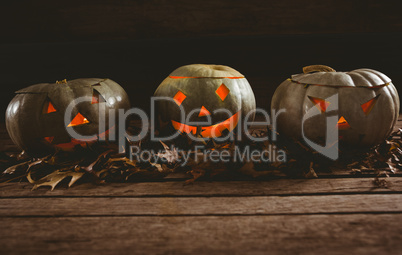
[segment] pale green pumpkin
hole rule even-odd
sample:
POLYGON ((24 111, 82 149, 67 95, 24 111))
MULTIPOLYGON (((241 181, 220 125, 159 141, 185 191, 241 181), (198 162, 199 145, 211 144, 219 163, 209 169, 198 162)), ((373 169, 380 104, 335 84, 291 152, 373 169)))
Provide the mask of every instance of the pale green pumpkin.
POLYGON ((271 108, 276 111, 285 110, 285 112, 280 114, 277 119, 277 131, 281 134, 300 141, 309 140, 325 146, 327 131, 338 129, 340 149, 353 149, 370 148, 380 143, 390 135, 398 117, 400 104, 398 93, 390 78, 380 72, 369 69, 359 69, 348 72, 337 72, 329 67, 321 66, 311 66, 306 68, 306 73, 294 75, 289 79, 285 80, 276 90, 272 99, 271 108), (332 116, 337 118, 333 127, 328 127, 329 119, 332 116), (309 118, 305 118, 307 113, 314 115, 309 118))

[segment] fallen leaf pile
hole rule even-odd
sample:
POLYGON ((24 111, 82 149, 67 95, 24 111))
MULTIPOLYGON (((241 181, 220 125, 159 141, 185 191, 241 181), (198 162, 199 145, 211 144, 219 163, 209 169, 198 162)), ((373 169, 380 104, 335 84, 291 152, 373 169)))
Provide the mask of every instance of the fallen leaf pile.
MULTIPOLYGON (((4 170, 0 178, 0 183, 27 179, 33 185, 33 189, 44 186, 49 186, 52 190, 60 183, 66 183, 69 187, 78 181, 88 181, 100 184, 107 182, 126 182, 153 181, 161 179, 174 172, 188 174, 187 184, 203 178, 231 179, 296 177, 301 178, 315 178, 320 174, 330 173, 342 169, 348 169, 350 175, 371 175, 375 178, 373 184, 382 187, 387 187, 386 177, 399 171, 402 167, 402 129, 392 133, 388 139, 378 146, 365 153, 348 153, 349 157, 333 162, 299 143, 280 136, 274 143, 267 141, 262 142, 242 141, 219 143, 213 140, 205 141, 200 139, 199 142, 190 140, 185 134, 167 144, 160 142, 155 143, 145 139, 138 143, 134 144, 127 140, 126 153, 119 153, 116 145, 96 143, 88 148, 78 148, 73 152, 64 152, 60 151, 42 158, 30 158, 23 154, 14 155, 0 154, 0 165, 4 170), (226 162, 210 160, 208 156, 212 153, 223 152, 229 155, 233 155, 236 148, 244 148, 248 146, 252 150, 263 151, 273 146, 277 149, 285 151, 287 156, 286 162, 244 161, 230 161, 226 162), (149 160, 137 160, 131 157, 128 147, 136 144, 142 150, 151 152, 149 160), (197 144, 203 146, 203 150, 195 149, 197 144), (199 157, 207 160, 195 160, 199 157), (185 157, 187 164, 182 164, 185 157), (178 153, 183 150, 187 153, 178 153)), ((271 130, 254 130, 252 134, 255 137, 263 137, 269 135, 271 130)))

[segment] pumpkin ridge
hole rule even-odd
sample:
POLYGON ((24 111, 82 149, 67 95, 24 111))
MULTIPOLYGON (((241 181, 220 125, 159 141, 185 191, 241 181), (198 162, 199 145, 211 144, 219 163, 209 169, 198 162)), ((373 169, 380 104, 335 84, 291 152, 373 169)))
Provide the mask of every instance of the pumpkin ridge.
MULTIPOLYGON (((358 72, 347 72, 346 75, 348 75, 352 80, 354 84, 356 84, 360 81, 358 80, 364 80, 366 83, 371 84, 375 82, 375 81, 371 79, 367 79, 365 76, 358 72)), ((370 87, 372 87, 371 85, 370 87)))
MULTIPOLYGON (((154 94, 155 97, 164 97, 177 99, 176 94, 181 90, 187 97, 180 106, 183 106, 184 116, 191 116, 185 114, 204 107, 209 111, 211 119, 211 123, 217 123, 227 120, 228 115, 233 116, 233 114, 239 112, 238 116, 242 118, 252 111, 248 119, 254 119, 255 99, 252 90, 246 78, 240 73, 232 68, 225 66, 195 64, 180 67, 175 70, 166 77, 156 90, 154 94), (222 108, 223 111, 216 112, 222 108)), ((161 100, 156 103, 156 109, 159 119, 165 122, 169 123, 171 130, 166 129, 166 132, 175 132, 179 126, 178 121, 183 122, 181 119, 181 112, 176 104, 171 104, 161 100)), ((202 114, 194 115, 192 121, 203 120, 205 111, 202 114)), ((167 127, 160 122, 154 127, 159 131, 167 127)), ((194 130, 194 126, 182 126, 187 130, 194 130)))
POLYGON ((212 65, 198 64, 194 64, 192 65, 188 65, 180 67, 173 71, 170 75, 171 76, 188 77, 198 77, 213 78, 218 77, 216 78, 223 77, 245 77, 241 73, 234 69, 230 67, 221 65, 212 65))
POLYGON ((244 76, 234 77, 198 77, 182 76, 175 76, 169 75, 169 78, 174 79, 206 79, 204 78, 211 79, 242 79, 246 78, 244 76))
POLYGON ((35 95, 40 94, 49 94, 46 92, 30 92, 20 91, 22 92, 17 91, 14 93, 19 95, 20 94, 37 94, 35 95))
MULTIPOLYGON (((98 107, 92 106, 91 101, 93 97, 93 89, 90 85, 100 81, 102 79, 94 78, 83 78, 69 81, 68 84, 42 83, 29 86, 16 92, 16 94, 9 104, 6 111, 6 127, 10 137, 18 147, 25 151, 32 156, 39 156, 46 155, 55 151, 59 142, 62 143, 69 142, 71 137, 67 130, 68 123, 64 123, 64 114, 66 109, 72 102, 78 98, 87 98, 91 100, 86 103, 72 105, 71 117, 79 114, 83 116, 79 121, 73 122, 69 127, 80 126, 75 128, 77 133, 84 136, 91 136, 98 133, 99 125, 98 121, 100 114, 103 114, 98 107), (50 136, 55 138, 50 143, 45 141, 47 137, 50 142, 50 136), (46 104, 51 103, 53 107, 46 104), (55 114, 55 110, 59 112, 55 114)), ((127 94, 120 85, 108 79, 99 89, 95 89, 104 99, 120 97, 122 98, 109 108, 117 112, 118 108, 123 108, 126 110, 130 108, 127 94)), ((70 148, 62 148, 62 150, 74 150, 74 146, 70 148)), ((105 119, 108 118, 109 111, 105 111, 105 119)))
MULTIPOLYGON (((386 139, 392 131, 398 117, 400 104, 398 93, 391 80, 386 75, 372 69, 359 69, 348 72, 339 72, 328 75, 323 73, 301 74, 293 75, 278 86, 271 100, 271 109, 276 112, 282 110, 286 111, 277 117, 276 131, 283 136, 287 136, 309 146, 315 151, 320 152, 321 148, 335 148, 328 141, 336 141, 340 149, 337 154, 322 154, 336 161, 340 156, 344 156, 350 151, 359 150, 363 151, 377 145, 386 139), (312 107, 310 97, 315 97, 338 103, 332 110, 319 113, 316 107, 312 107), (327 133, 337 130, 336 137, 328 138, 327 133), (336 114, 338 117, 336 130, 333 125, 336 114), (367 88, 356 90, 350 90, 350 88, 367 88), (331 99, 332 95, 337 96, 331 99)), ((326 107, 320 107, 322 111, 326 107)))
MULTIPOLYGON (((368 69, 357 69, 363 71, 368 72, 375 75, 384 82, 386 83, 388 79, 389 80, 389 78, 387 77, 385 78, 382 76, 386 76, 385 75, 381 73, 371 69, 366 68, 368 69), (387 80, 386 78, 387 78, 388 78, 387 80)), ((392 81, 388 81, 391 82, 392 82, 392 81)))
POLYGON ((367 87, 359 86, 355 86, 337 85, 330 85, 316 84, 312 84, 300 82, 295 80, 291 78, 288 78, 288 79, 290 82, 302 85, 306 87, 311 86, 323 86, 327 87, 344 88, 361 88, 374 89, 381 88, 385 86, 387 86, 391 84, 391 81, 384 84, 373 86, 367 87))

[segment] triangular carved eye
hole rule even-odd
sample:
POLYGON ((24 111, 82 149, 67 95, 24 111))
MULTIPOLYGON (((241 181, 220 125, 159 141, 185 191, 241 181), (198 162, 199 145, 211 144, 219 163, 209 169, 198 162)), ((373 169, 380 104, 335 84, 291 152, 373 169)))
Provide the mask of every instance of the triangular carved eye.
POLYGON ((102 95, 96 90, 94 88, 93 93, 92 100, 91 104, 96 104, 104 102, 106 102, 106 101, 102 95))
POLYGON ((380 94, 378 95, 372 99, 365 103, 361 105, 361 107, 363 111, 366 114, 364 115, 368 115, 371 111, 376 103, 380 95, 380 94))
POLYGON ((73 119, 68 126, 69 127, 71 127, 85 124, 90 123, 89 120, 80 113, 78 113, 73 119))
POLYGON ((313 103, 322 113, 325 112, 326 112, 326 110, 330 104, 331 103, 323 99, 309 96, 308 97, 313 103))
POLYGON ((44 103, 43 112, 42 110, 43 114, 46 114, 58 111, 56 109, 52 103, 49 98, 48 98, 45 104, 44 103))

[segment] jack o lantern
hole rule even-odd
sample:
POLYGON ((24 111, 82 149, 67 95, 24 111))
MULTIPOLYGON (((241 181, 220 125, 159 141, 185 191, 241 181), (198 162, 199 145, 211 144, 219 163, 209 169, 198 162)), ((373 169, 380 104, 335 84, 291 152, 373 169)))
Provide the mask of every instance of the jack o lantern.
POLYGON ((255 98, 252 90, 246 78, 239 72, 229 67, 220 65, 213 65, 193 64, 180 67, 171 73, 160 85, 153 96, 172 98, 174 102, 163 100, 156 102, 156 109, 159 117, 160 129, 170 124, 175 130, 185 133, 191 133, 194 135, 198 135, 204 138, 219 137, 223 135, 225 130, 231 132, 237 125, 240 119, 249 113, 253 116, 249 119, 253 121, 255 106, 255 98), (190 122, 205 122, 210 119, 210 125, 192 125, 181 120, 180 105, 184 111, 186 116, 190 122))
POLYGON ((71 150, 77 145, 85 146, 89 142, 95 141, 101 136, 105 137, 115 126, 108 126, 109 111, 114 109, 116 114, 119 109, 128 109, 130 106, 126 92, 115 82, 109 79, 86 78, 52 83, 43 83, 34 85, 17 91, 15 96, 9 104, 6 113, 6 126, 9 134, 14 143, 31 156, 45 155, 51 152, 56 148, 63 150, 71 150), (66 127, 64 120, 65 111, 72 101, 82 97, 87 97, 86 101, 74 105, 72 109, 72 116, 66 116, 72 120, 66 127), (85 136, 89 136, 92 138, 85 140, 77 140, 73 138, 68 134, 67 129, 72 129, 79 134, 85 136), (99 134, 99 119, 100 113, 105 119, 105 133, 99 134), (100 112, 101 106, 104 106, 104 113, 100 112))
POLYGON ((279 114, 277 120, 277 131, 281 134, 302 141, 307 139, 324 147, 331 132, 336 131, 338 135, 337 139, 340 151, 344 151, 368 149, 382 142, 392 131, 399 115, 399 99, 397 91, 389 78, 385 75, 377 71, 369 69, 359 69, 348 72, 338 72, 327 66, 316 65, 303 68, 304 73, 295 75, 283 82, 276 90, 272 99, 271 109, 276 111, 285 110, 285 112, 279 114))

